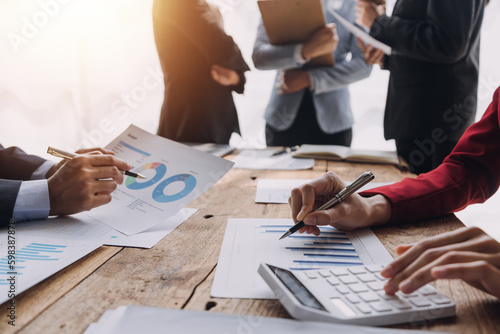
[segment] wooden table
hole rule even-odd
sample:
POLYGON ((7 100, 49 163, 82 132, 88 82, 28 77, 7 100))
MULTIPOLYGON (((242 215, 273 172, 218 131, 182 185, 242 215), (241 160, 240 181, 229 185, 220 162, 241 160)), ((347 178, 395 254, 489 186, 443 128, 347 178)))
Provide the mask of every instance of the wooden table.
MULTIPOLYGON (((210 298, 210 291, 228 218, 291 218, 288 205, 253 203, 258 179, 273 178, 315 178, 330 170, 334 171, 347 181, 352 181, 364 171, 371 170, 376 176, 375 182, 391 182, 401 180, 405 175, 393 166, 340 163, 317 161, 314 169, 305 171, 231 170, 226 176, 191 205, 200 210, 150 250, 104 246, 18 296, 16 302, 16 328, 7 325, 6 312, 7 303, 0 306, 0 333, 82 333, 90 323, 98 320, 105 310, 131 304, 193 310, 201 310, 255 316, 290 317, 278 301, 268 300, 228 299, 210 298)), ((500 304, 496 299, 457 280, 436 282, 437 289, 457 302, 457 317, 395 327, 469 333, 500 333, 500 304)), ((464 226, 454 215, 445 217, 412 225, 373 228, 376 234, 393 256, 397 244, 414 242, 424 238, 464 226)))

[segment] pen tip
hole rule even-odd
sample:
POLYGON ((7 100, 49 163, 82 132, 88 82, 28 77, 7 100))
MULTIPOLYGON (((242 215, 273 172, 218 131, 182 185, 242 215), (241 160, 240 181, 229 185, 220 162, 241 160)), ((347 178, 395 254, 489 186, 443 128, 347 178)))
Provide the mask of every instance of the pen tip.
POLYGON ((281 236, 279 240, 281 240, 287 237, 291 234, 288 230, 287 232, 286 232, 281 236))

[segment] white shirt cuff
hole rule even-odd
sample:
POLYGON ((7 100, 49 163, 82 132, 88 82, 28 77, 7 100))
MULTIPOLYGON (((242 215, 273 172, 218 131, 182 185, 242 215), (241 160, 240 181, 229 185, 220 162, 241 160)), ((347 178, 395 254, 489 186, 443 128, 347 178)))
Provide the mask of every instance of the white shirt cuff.
POLYGON ((303 58, 302 54, 302 50, 303 44, 298 44, 295 49, 294 55, 295 61, 299 64, 303 64, 309 61, 304 58, 303 58))
POLYGON ((34 180, 45 179, 48 172, 55 164, 54 162, 50 161, 45 161, 31 176, 31 180, 34 180))
POLYGON ((19 191, 14 208, 12 219, 16 221, 28 220, 43 219, 47 218, 50 212, 50 202, 48 184, 47 179, 41 180, 23 181, 19 190, 19 191))

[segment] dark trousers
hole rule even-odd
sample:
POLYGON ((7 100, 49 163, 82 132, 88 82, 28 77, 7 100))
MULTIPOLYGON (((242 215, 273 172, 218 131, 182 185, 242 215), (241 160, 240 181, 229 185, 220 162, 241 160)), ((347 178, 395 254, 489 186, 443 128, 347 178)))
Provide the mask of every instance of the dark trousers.
POLYGON ((457 143, 453 141, 446 141, 437 143, 428 138, 424 139, 412 139, 396 140, 396 146, 398 154, 406 161, 409 166, 412 173, 419 174, 428 172, 438 167, 451 152, 457 143))
POLYGON ((332 134, 328 134, 324 133, 319 126, 316 115, 315 109, 310 91, 307 90, 305 93, 298 111, 298 114, 291 127, 284 131, 277 131, 266 123, 266 140, 267 146, 292 146, 306 144, 341 145, 350 147, 352 140, 352 128, 344 131, 332 134))

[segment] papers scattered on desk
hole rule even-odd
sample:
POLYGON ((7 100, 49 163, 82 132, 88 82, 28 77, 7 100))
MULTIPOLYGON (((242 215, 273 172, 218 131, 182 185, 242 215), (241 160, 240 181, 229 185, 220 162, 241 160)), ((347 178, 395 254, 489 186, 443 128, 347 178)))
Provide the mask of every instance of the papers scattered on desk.
POLYGON ((114 152, 116 156, 130 163, 133 167, 133 171, 144 175, 148 178, 144 180, 126 176, 124 182, 112 193, 113 199, 109 204, 91 210, 88 215, 101 222, 127 235, 131 235, 142 232, 162 222, 167 218, 174 215, 212 186, 230 170, 233 163, 227 160, 197 150, 170 140, 153 135, 132 125, 106 147, 114 152))
MULTIPOLYGON (((260 179, 258 182, 255 199, 255 203, 265 203, 288 204, 288 198, 290 197, 292 189, 312 180, 309 179, 260 179)), ((371 182, 363 187, 359 192, 366 190, 371 189, 389 184, 390 183, 381 183, 371 182)))
POLYGON ((0 244, 0 304, 18 295, 38 283, 61 270, 67 266, 75 262, 102 245, 98 241, 87 240, 85 244, 39 237, 35 239, 31 238, 27 239, 23 237, 16 230, 15 239, 15 253, 12 253, 12 249, 8 248, 6 233, 0 234, 2 244, 0 244))
POLYGON ((366 44, 373 46, 373 47, 383 51, 387 55, 391 55, 392 50, 391 47, 377 40, 361 29, 356 26, 350 22, 346 20, 331 8, 328 8, 329 12, 349 31, 354 35, 362 40, 366 44))
POLYGON ((101 317, 97 323, 90 324, 84 334, 130 334, 145 333, 152 334, 175 333, 193 334, 206 333, 221 333, 290 334, 301 334, 305 333, 316 334, 349 333, 354 334, 380 334, 384 333, 413 334, 431 332, 408 330, 334 324, 321 322, 303 321, 298 321, 290 319, 216 313, 217 312, 206 312, 182 310, 144 306, 131 305, 119 307, 115 310, 107 310, 101 317))
POLYGON ((143 248, 151 248, 159 241, 195 213, 197 209, 186 208, 181 210, 173 216, 168 218, 163 222, 141 233, 130 236, 121 233, 83 213, 71 216, 60 217, 37 221, 25 222, 17 224, 16 229, 18 235, 21 235, 24 240, 35 240, 40 237, 45 238, 50 238, 73 243, 84 243, 88 241, 97 242, 101 245, 108 245, 143 248))
POLYGON ((283 240, 279 240, 280 236, 288 230, 293 224, 292 219, 229 219, 227 225, 211 292, 211 296, 226 298, 243 298, 266 299, 274 298, 273 292, 257 272, 258 267, 261 262, 268 263, 291 270, 299 270, 321 268, 336 266, 347 266, 377 263, 388 263, 393 259, 370 229, 365 229, 347 232, 343 232, 330 227, 321 227, 321 236, 307 235, 297 233, 283 240))
POLYGON ((278 155, 279 156, 270 156, 277 150, 273 149, 265 149, 261 150, 243 150, 238 154, 234 160, 235 164, 233 168, 250 169, 286 170, 297 170, 310 169, 314 167, 314 159, 296 159, 292 157, 290 153, 278 155))

